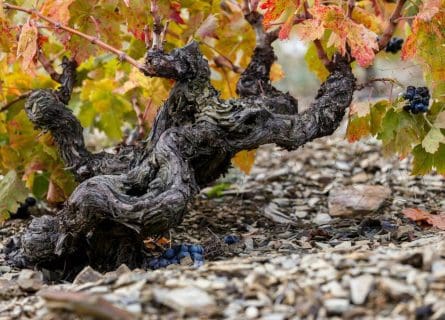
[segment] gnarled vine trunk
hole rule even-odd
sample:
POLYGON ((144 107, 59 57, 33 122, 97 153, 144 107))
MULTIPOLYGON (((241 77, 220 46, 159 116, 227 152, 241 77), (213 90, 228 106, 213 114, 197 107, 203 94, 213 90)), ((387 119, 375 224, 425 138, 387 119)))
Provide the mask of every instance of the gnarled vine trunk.
POLYGON ((195 42, 169 53, 154 48, 147 53, 144 71, 147 76, 158 76, 177 80, 168 98, 158 113, 151 133, 142 146, 121 148, 117 154, 102 153, 92 154, 86 149, 82 134, 82 126, 66 106, 73 86, 76 65, 66 60, 59 91, 39 90, 32 93, 26 104, 26 111, 31 121, 38 127, 51 132, 58 146, 63 159, 80 183, 58 215, 35 218, 21 237, 10 244, 8 251, 8 261, 19 266, 37 266, 68 273, 63 266, 70 265, 71 271, 88 264, 100 270, 111 270, 123 262, 132 267, 145 267, 147 259, 143 244, 143 238, 159 234, 180 223, 186 211, 187 205, 200 190, 226 172, 235 153, 256 148, 271 142, 290 151, 316 138, 332 134, 339 125, 351 101, 355 87, 355 81, 348 60, 336 55, 330 67, 330 75, 320 88, 314 101, 306 111, 298 113, 297 101, 291 96, 272 87, 269 80, 270 68, 275 58, 271 45, 277 34, 263 32, 260 14, 250 13, 246 17, 257 33, 257 45, 250 63, 237 84, 238 99, 221 100, 217 90, 211 85, 209 67, 195 42))

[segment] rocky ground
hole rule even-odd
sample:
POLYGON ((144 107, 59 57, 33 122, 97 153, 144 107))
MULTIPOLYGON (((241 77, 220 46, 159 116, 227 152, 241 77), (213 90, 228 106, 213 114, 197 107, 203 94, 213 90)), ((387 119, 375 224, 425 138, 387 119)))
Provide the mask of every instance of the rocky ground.
MULTIPOLYGON (((258 151, 256 165, 248 178, 234 171, 213 187, 203 190, 184 222, 167 236, 173 243, 201 243, 206 251, 206 264, 198 269, 192 267, 188 261, 155 271, 129 270, 124 266, 113 272, 101 274, 87 267, 72 283, 43 284, 41 272, 13 270, 0 261, 0 319, 77 319, 81 318, 106 319, 265 319, 269 320, 294 319, 445 319, 445 233, 425 225, 417 225, 402 214, 404 208, 419 208, 431 212, 445 212, 445 178, 433 175, 420 178, 409 176, 409 160, 384 159, 379 152, 379 146, 373 142, 349 144, 339 139, 321 139, 293 152, 280 151, 269 145, 258 151), (229 246, 222 239, 227 235, 234 235, 241 240, 229 246)), ((3 239, 22 227, 23 223, 7 223, 0 232, 3 239)))

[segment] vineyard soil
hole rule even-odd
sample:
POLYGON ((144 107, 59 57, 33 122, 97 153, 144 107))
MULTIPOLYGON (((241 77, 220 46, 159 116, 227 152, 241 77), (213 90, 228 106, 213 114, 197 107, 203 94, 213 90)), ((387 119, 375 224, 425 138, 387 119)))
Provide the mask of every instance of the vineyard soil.
MULTIPOLYGON (((259 317, 267 319, 309 318, 316 315, 320 319, 337 316, 347 319, 383 317, 390 318, 402 317, 423 319, 428 316, 438 319, 445 314, 443 307, 445 287, 445 235, 427 227, 414 224, 400 213, 405 207, 423 207, 428 210, 443 210, 444 204, 440 196, 444 187, 444 180, 437 176, 414 177, 409 175, 409 160, 383 159, 376 143, 359 143, 350 145, 337 139, 322 139, 307 145, 304 149, 294 152, 281 151, 271 146, 261 148, 251 176, 247 177, 232 171, 225 181, 232 184, 218 197, 209 199, 205 192, 200 194, 182 225, 171 231, 172 243, 202 243, 207 251, 206 264, 197 270, 189 266, 173 266, 155 271, 135 270, 131 273, 121 266, 118 273, 97 274, 87 270, 76 284, 38 285, 31 289, 13 279, 26 276, 26 271, 1 269, 0 293, 4 299, 0 305, 2 315, 24 319, 33 319, 37 313, 45 319, 76 319, 81 313, 92 315, 98 312, 94 297, 102 297, 122 310, 127 310, 126 317, 110 316, 105 319, 155 319, 197 315, 202 317, 239 319, 259 317), (331 220, 322 226, 314 223, 317 213, 329 213, 327 205, 329 191, 333 188, 351 185, 359 180, 363 183, 386 185, 392 190, 389 200, 380 213, 331 220), (294 225, 276 223, 264 216, 264 211, 271 202, 276 203, 284 216, 293 221, 294 225), (186 299, 176 301, 183 287, 207 304, 203 306, 186 299), (242 240, 238 245, 226 246, 221 243, 226 234, 235 234, 242 240), (50 291, 62 290, 69 292, 74 296, 61 296, 50 291), (65 313, 56 312, 55 305, 65 309, 65 313), (365 290, 365 299, 357 292, 365 290), (83 302, 82 306, 74 302, 76 298, 83 302)), ((11 222, 1 235, 5 238, 24 225, 11 222)), ((106 305, 108 312, 116 312, 106 305)))

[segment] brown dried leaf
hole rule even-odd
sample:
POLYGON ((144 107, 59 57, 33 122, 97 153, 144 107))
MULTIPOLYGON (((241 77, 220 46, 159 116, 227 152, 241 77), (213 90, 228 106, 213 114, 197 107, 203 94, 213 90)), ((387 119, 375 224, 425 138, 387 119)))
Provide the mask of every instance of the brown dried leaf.
POLYGON ((445 213, 442 213, 434 215, 426 211, 416 208, 407 208, 402 211, 404 215, 413 221, 420 222, 425 222, 433 226, 439 228, 437 229, 445 230, 445 213))
POLYGON ((200 38, 200 39, 204 39, 206 37, 212 37, 216 38, 216 32, 215 32, 218 25, 218 19, 212 14, 211 14, 207 16, 207 17, 202 23, 196 32, 196 36, 200 38))

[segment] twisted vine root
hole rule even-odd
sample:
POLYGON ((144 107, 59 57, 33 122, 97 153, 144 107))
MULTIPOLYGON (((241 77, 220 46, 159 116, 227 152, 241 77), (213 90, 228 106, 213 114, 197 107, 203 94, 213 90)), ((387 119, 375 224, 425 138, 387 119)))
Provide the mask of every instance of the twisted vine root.
POLYGON ((322 85, 312 105, 304 112, 298 113, 297 100, 271 86, 269 79, 270 68, 275 58, 271 44, 276 38, 276 34, 263 32, 260 15, 251 12, 245 16, 257 32, 257 45, 250 63, 237 84, 238 99, 222 100, 210 81, 209 65, 200 52, 196 42, 166 54, 160 49, 151 49, 147 54, 145 70, 149 76, 157 76, 175 79, 176 83, 163 107, 159 111, 152 131, 142 147, 125 147, 116 154, 104 153, 92 154, 85 148, 81 125, 66 106, 74 79, 73 64, 66 63, 60 91, 38 90, 32 93, 26 104, 26 111, 31 121, 38 127, 51 132, 56 141, 63 159, 80 183, 61 211, 55 217, 45 216, 34 219, 23 235, 8 247, 9 262, 19 266, 38 266, 51 269, 61 269, 70 262, 73 269, 89 264, 100 270, 111 270, 123 262, 132 267, 143 267, 147 261, 143 246, 143 239, 163 232, 180 223, 186 211, 187 205, 202 188, 227 171, 232 156, 239 151, 253 149, 268 143, 274 143, 288 150, 292 150, 314 139, 332 134, 339 125, 352 99, 355 86, 355 80, 348 61, 339 56, 335 57, 330 75, 322 85))

